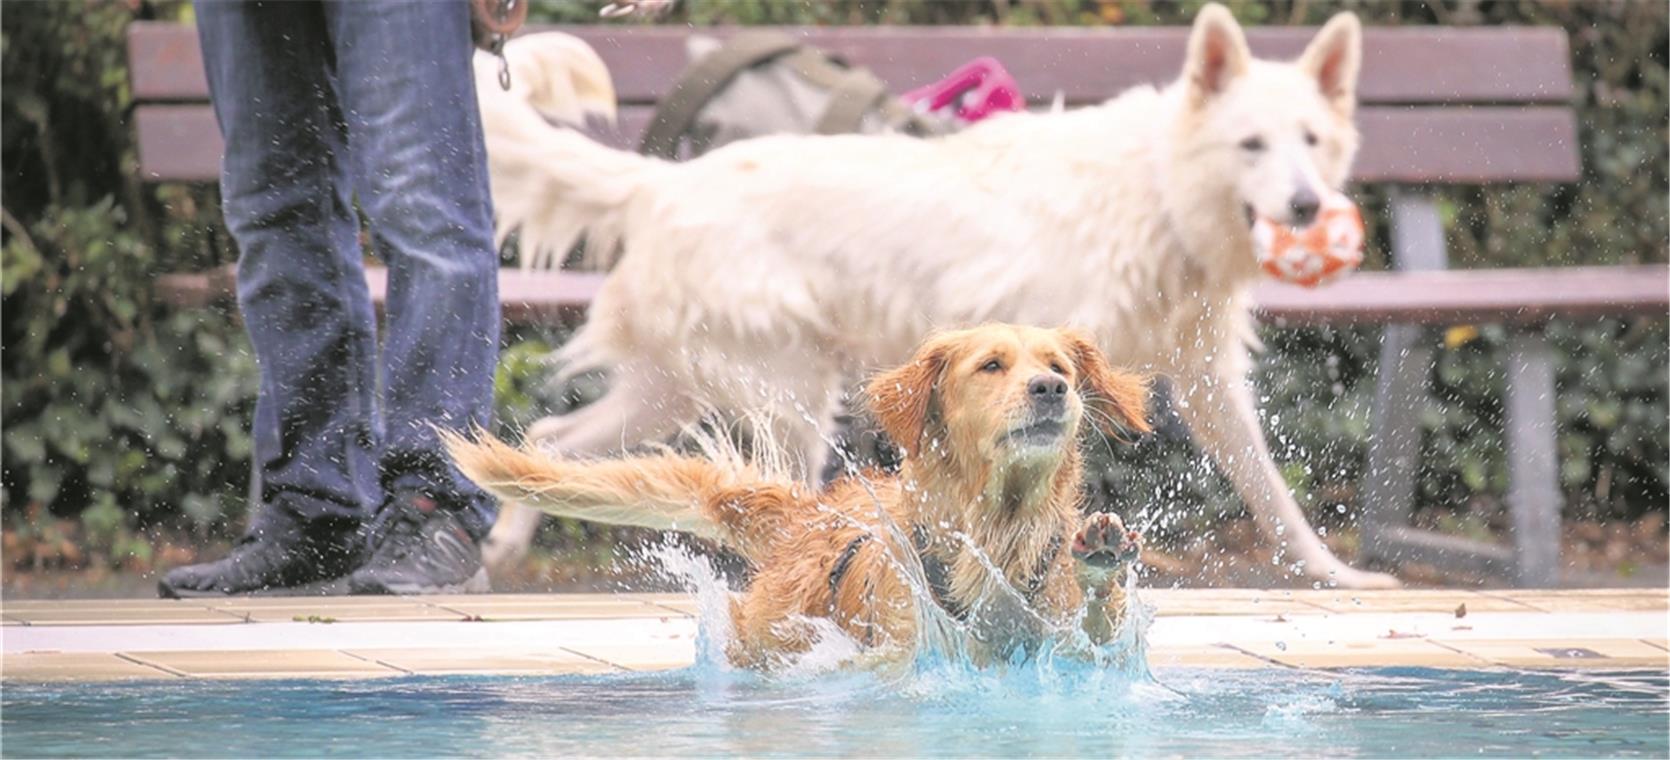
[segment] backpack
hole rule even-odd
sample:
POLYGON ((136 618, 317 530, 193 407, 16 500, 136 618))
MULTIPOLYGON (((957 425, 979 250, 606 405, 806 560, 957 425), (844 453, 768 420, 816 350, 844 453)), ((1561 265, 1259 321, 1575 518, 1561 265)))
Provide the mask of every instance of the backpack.
POLYGON ((770 134, 833 134, 894 132, 925 137, 950 133, 960 127, 956 120, 916 110, 889 92, 885 84, 864 68, 852 67, 781 32, 742 31, 724 43, 693 37, 690 44, 693 61, 658 105, 640 145, 640 153, 675 160, 694 157, 736 140, 770 134))

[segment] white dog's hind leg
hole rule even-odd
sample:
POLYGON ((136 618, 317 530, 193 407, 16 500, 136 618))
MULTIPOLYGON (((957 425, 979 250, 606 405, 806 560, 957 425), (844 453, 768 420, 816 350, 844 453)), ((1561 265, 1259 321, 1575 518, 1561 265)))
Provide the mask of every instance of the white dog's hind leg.
POLYGON ((1173 386, 1182 403, 1176 405, 1197 443, 1231 479, 1262 530, 1273 542, 1284 543, 1303 564, 1305 575, 1349 588, 1396 588, 1402 584, 1393 576, 1357 570, 1343 563, 1323 544, 1292 497, 1266 446, 1249 384, 1242 378, 1224 379, 1204 374, 1178 377, 1173 386))
POLYGON ((768 444, 787 459, 788 469, 795 479, 815 486, 820 484, 835 444, 836 418, 839 409, 843 377, 835 364, 812 356, 803 356, 799 361, 774 364, 763 376, 772 384, 764 396, 741 399, 744 408, 769 410, 762 416, 749 421, 757 428, 764 426, 768 444))
POLYGON ((831 410, 825 410, 809 414, 809 418, 800 416, 790 417, 775 426, 774 434, 780 447, 791 459, 792 469, 797 478, 814 486, 821 482, 832 449, 835 424, 835 413, 831 410))
POLYGON ((500 572, 513 566, 525 556, 543 516, 541 512, 513 503, 500 503, 498 515, 490 532, 482 544, 483 561, 489 571, 490 576, 497 576, 500 572))
MULTIPOLYGON (((665 439, 694 421, 695 408, 682 394, 670 393, 664 384, 646 381, 654 371, 641 368, 621 367, 610 380, 614 383, 602 398, 569 414, 541 419, 529 428, 526 439, 567 456, 595 456, 642 442, 665 439)), ((501 504, 499 515, 482 548, 484 560, 491 574, 506 569, 526 555, 542 516, 539 512, 513 503, 501 504)))

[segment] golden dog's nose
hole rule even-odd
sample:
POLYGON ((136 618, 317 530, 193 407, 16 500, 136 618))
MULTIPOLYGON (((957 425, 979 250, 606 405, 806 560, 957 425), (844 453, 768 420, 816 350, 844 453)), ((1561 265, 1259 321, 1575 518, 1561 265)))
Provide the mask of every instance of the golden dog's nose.
POLYGON ((1038 406, 1057 405, 1064 401, 1068 386, 1066 380, 1059 375, 1051 373, 1037 376, 1031 379, 1028 384, 1028 395, 1033 399, 1033 403, 1038 406))

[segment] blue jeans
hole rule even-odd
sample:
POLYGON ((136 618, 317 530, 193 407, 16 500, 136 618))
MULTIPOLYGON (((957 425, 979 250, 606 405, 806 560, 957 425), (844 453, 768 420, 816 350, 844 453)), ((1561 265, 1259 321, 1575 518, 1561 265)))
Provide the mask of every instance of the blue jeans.
POLYGON ((420 489, 461 511, 467 527, 479 540, 495 517, 492 500, 457 472, 439 445, 435 427, 463 431, 489 422, 500 325, 497 272, 485 154, 473 79, 469 11, 463 0, 400 2, 231 2, 200 0, 195 7, 212 100, 226 146, 221 185, 226 223, 240 250, 237 296, 262 374, 254 426, 257 512, 254 530, 312 520, 367 520, 395 490, 420 489), (372 249, 389 267, 386 331, 379 354, 376 317, 366 284, 356 200, 370 222, 372 249))

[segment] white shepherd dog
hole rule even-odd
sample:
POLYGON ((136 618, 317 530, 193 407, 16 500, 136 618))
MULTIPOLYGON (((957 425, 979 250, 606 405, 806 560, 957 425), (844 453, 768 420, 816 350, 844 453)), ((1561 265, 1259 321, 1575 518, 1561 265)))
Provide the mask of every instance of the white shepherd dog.
MULTIPOLYGON (((1246 376, 1254 335, 1248 293, 1259 276, 1249 231, 1252 214, 1291 224, 1309 221, 1323 196, 1344 183, 1359 141, 1353 122, 1362 32, 1354 14, 1335 15, 1294 63, 1254 60, 1235 18, 1222 6, 1209 5, 1196 18, 1181 76, 1166 88, 1137 87, 1096 108, 996 117, 953 136, 929 140, 900 136, 774 136, 737 142, 684 164, 613 150, 545 122, 527 100, 483 88, 484 125, 501 234, 517 229, 528 264, 547 267, 584 234, 592 256, 615 261, 582 329, 558 353, 567 374, 604 368, 611 377, 608 394, 588 407, 535 424, 529 436, 567 455, 599 455, 637 442, 665 439, 713 408, 769 424, 760 434, 787 447, 808 474, 820 473, 844 389, 865 370, 899 364, 932 328, 995 321, 1080 328, 1093 334, 1114 363, 1170 377, 1179 410, 1198 444, 1232 480, 1262 529, 1312 576, 1348 587, 1392 587, 1394 577, 1355 570, 1333 556, 1309 526, 1268 453, 1246 376)), ((489 559, 502 561, 524 549, 538 517, 509 504, 488 545, 489 559)))

